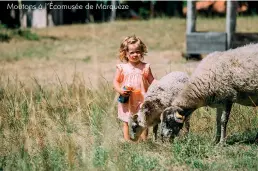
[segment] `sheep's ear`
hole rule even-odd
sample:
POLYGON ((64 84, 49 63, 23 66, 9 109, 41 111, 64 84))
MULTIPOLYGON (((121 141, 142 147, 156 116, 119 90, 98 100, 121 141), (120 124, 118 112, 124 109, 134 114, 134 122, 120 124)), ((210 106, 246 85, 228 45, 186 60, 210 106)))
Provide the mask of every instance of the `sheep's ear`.
POLYGON ((133 115, 132 116, 132 120, 135 121, 137 120, 138 116, 139 115, 135 114, 133 115))
POLYGON ((183 123, 185 119, 185 116, 181 115, 177 112, 176 112, 174 116, 176 122, 181 123, 183 123))
POLYGON ((160 107, 165 106, 161 103, 160 99, 156 99, 155 102, 156 105, 160 107))
POLYGON ((144 104, 147 105, 151 104, 151 102, 147 100, 148 101, 144 101, 144 104))
POLYGON ((162 122, 164 119, 164 112, 162 112, 160 116, 160 121, 162 122))
POLYGON ((165 111, 164 109, 160 116, 160 120, 163 121, 166 116, 170 113, 170 108, 166 108, 165 111))
POLYGON ((144 107, 145 108, 151 108, 152 107, 152 103, 149 101, 143 101, 145 102, 141 104, 140 108, 144 107))

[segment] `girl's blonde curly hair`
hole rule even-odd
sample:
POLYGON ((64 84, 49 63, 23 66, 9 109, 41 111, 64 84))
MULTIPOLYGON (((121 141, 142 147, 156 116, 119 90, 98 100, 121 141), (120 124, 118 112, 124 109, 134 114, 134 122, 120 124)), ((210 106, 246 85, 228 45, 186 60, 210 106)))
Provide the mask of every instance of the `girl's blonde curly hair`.
POLYGON ((141 55, 143 59, 144 57, 147 53, 147 49, 146 45, 142 42, 142 40, 134 35, 133 36, 129 36, 124 39, 120 46, 119 53, 119 57, 122 62, 124 61, 128 62, 128 58, 127 58, 126 54, 128 50, 128 45, 133 44, 138 46, 140 51, 141 51, 141 55))

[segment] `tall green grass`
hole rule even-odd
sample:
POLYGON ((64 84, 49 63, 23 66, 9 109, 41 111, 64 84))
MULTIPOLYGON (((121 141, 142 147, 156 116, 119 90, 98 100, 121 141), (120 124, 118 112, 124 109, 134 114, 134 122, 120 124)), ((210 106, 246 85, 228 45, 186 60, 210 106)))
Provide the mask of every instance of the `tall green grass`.
POLYGON ((40 40, 40 36, 35 33, 31 32, 31 30, 27 29, 9 29, 4 26, 0 24, 0 42, 7 42, 14 38, 19 39, 29 40, 36 41, 40 40))
POLYGON ((21 82, 17 79, 13 79, 5 80, 1 79, 0 108, 1 112, 0 137, 1 141, 0 156, 0 167, 4 170, 120 170, 186 170, 258 170, 258 148, 253 142, 257 129, 257 113, 251 108, 235 105, 233 109, 228 128, 228 144, 224 147, 214 145, 212 141, 215 130, 215 112, 213 109, 205 110, 203 108, 196 111, 193 115, 191 121, 191 132, 189 136, 185 138, 177 137, 173 143, 155 143, 150 140, 140 143, 126 143, 121 141, 122 137, 121 123, 116 119, 116 96, 109 83, 104 81, 97 87, 86 87, 83 82, 76 81, 72 84, 61 83, 54 86, 45 86, 41 85, 34 79, 34 84, 30 85, 21 82))

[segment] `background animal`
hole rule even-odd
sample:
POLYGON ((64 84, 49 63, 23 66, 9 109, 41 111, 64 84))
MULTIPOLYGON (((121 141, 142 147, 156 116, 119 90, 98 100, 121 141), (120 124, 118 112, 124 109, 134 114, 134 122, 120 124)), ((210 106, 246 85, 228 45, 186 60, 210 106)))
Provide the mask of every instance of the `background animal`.
MULTIPOLYGON (((177 94, 183 89, 184 85, 188 82, 189 78, 187 74, 183 72, 171 72, 154 83, 150 86, 145 96, 144 102, 143 103, 138 113, 131 117, 129 123, 131 132, 134 136, 134 139, 137 140, 144 129, 153 126, 154 138, 156 141, 157 137, 158 123, 160 123, 160 116, 162 112, 165 108, 169 107, 177 94)), ((187 132, 189 129, 189 122, 186 122, 186 126, 187 132)))
POLYGON ((251 44, 246 46, 223 52, 215 52, 208 55, 198 66, 191 77, 189 81, 184 88, 174 100, 169 108, 165 109, 162 115, 162 124, 163 126, 161 132, 167 136, 176 135, 180 130, 185 117, 190 115, 195 109, 206 105, 217 108, 217 114, 216 119, 217 123, 216 142, 224 142, 226 135, 226 128, 233 103, 236 103, 247 106, 256 106, 258 103, 258 44, 251 44))

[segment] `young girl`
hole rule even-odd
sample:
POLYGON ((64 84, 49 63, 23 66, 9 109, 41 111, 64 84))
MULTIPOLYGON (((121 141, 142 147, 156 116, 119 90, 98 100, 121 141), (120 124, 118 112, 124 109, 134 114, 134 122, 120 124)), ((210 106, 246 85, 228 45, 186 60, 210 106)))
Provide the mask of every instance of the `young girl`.
MULTIPOLYGON (((123 121, 123 131, 125 141, 130 141, 128 122, 130 116, 138 112, 140 105, 144 99, 144 95, 147 91, 149 85, 153 82, 154 78, 151 71, 150 66, 148 63, 143 62, 144 57, 147 52, 147 48, 145 44, 137 37, 133 36, 129 36, 124 39, 120 46, 120 59, 123 63, 116 66, 117 70, 116 71, 115 77, 113 82, 114 88, 124 99, 129 97, 129 101, 122 101, 118 102, 118 118, 123 121), (125 88, 126 86, 127 90, 125 88)), ((141 136, 143 140, 146 140, 148 132, 147 129, 141 136)))

